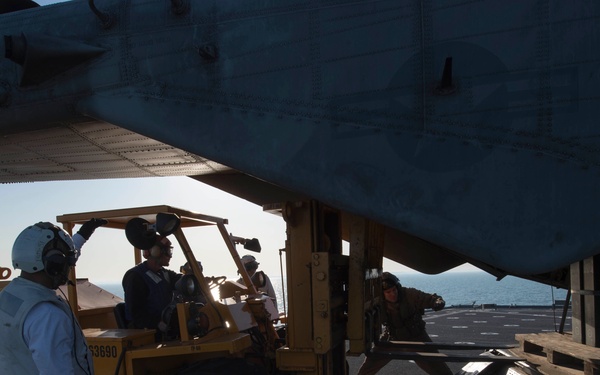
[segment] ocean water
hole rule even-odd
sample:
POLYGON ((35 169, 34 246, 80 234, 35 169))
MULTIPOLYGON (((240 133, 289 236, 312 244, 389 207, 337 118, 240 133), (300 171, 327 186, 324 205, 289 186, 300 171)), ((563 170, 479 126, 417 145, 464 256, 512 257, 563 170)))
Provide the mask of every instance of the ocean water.
POLYGON ((435 293, 443 297, 447 306, 492 304, 503 305, 536 306, 551 306, 557 300, 565 300, 567 291, 563 289, 558 289, 544 284, 509 276, 497 281, 495 277, 485 272, 448 272, 438 275, 410 274, 397 274, 403 286, 416 288, 429 293, 435 293))
MULTIPOLYGON (((403 286, 416 288, 428 293, 435 293, 443 297, 447 306, 492 304, 503 305, 534 306, 551 306, 557 300, 565 300, 567 291, 531 281, 508 276, 499 281, 492 275, 482 272, 449 272, 437 275, 430 275, 411 273, 396 273, 403 286)), ((282 287, 281 277, 276 275, 269 275, 277 293, 279 309, 284 312, 284 295, 282 287)), ((120 283, 98 283, 99 286, 116 295, 123 298, 123 290, 120 283)))

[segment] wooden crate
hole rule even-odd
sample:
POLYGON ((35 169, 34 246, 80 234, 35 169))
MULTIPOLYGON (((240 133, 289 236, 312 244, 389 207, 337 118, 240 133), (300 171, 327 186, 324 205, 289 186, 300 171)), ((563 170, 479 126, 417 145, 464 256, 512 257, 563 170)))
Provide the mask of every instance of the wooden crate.
POLYGON ((600 375, 600 348, 591 347, 579 343, 573 342, 572 335, 568 334, 550 333, 543 333, 539 334, 518 334, 515 336, 520 345, 519 350, 511 350, 516 354, 525 357, 529 361, 539 366, 539 370, 544 373, 553 374, 579 374, 583 371, 584 375, 600 375))

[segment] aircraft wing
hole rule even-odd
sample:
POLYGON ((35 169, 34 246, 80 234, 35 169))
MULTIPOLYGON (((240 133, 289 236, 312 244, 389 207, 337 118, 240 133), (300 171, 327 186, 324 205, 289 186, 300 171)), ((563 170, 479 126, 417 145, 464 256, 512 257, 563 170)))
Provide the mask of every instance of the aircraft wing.
POLYGON ((298 0, 255 2, 189 2, 183 10, 159 0, 122 2, 104 1, 96 14, 80 0, 0 16, 7 59, 0 60, 0 176, 2 182, 168 175, 187 175, 260 204, 304 197, 314 198, 343 211, 376 221, 387 227, 386 256, 426 273, 437 273, 467 261, 496 274, 527 276, 549 274, 600 252, 600 231, 595 230, 600 218, 599 134, 596 126, 599 53, 593 44, 598 37, 595 2, 574 6, 561 1, 477 2, 335 1, 316 4, 298 0))

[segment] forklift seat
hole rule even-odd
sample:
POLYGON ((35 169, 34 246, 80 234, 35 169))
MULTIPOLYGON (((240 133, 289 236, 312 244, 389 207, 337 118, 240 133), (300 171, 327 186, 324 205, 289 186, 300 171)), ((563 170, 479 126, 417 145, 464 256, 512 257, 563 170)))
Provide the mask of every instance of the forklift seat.
POLYGON ((114 313, 115 319, 117 323, 118 328, 123 329, 129 328, 128 327, 128 323, 129 323, 126 317, 126 313, 125 304, 124 302, 121 302, 114 306, 114 313))

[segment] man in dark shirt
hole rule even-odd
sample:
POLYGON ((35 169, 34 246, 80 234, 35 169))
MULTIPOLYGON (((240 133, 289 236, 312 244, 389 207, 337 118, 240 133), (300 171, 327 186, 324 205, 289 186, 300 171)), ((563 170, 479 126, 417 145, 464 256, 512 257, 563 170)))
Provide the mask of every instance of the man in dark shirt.
POLYGON ((129 328, 142 328, 157 329, 157 341, 162 337, 161 332, 166 332, 168 322, 163 322, 162 315, 164 309, 172 302, 175 285, 182 275, 163 267, 169 266, 172 255, 172 249, 171 242, 165 237, 157 236, 155 245, 149 249, 143 250, 143 256, 146 260, 127 271, 122 282, 124 292, 126 308, 126 317, 129 322, 129 328))
MULTIPOLYGON (((432 341, 425 329, 426 325, 422 317, 425 308, 430 308, 437 312, 445 307, 445 301, 440 296, 423 292, 414 288, 403 287, 396 276, 388 272, 384 272, 382 276, 382 284, 384 300, 384 322, 385 330, 380 341, 409 341, 428 342, 432 341)), ((367 356, 358 372, 359 375, 368 375, 375 374, 391 360, 385 357, 379 357, 367 356)), ((416 364, 430 375, 452 375, 452 372, 445 362, 434 362, 423 360, 415 360, 416 364)), ((388 349, 392 350, 405 351, 405 349, 388 349)), ((436 352, 434 349, 429 351, 436 352)))

